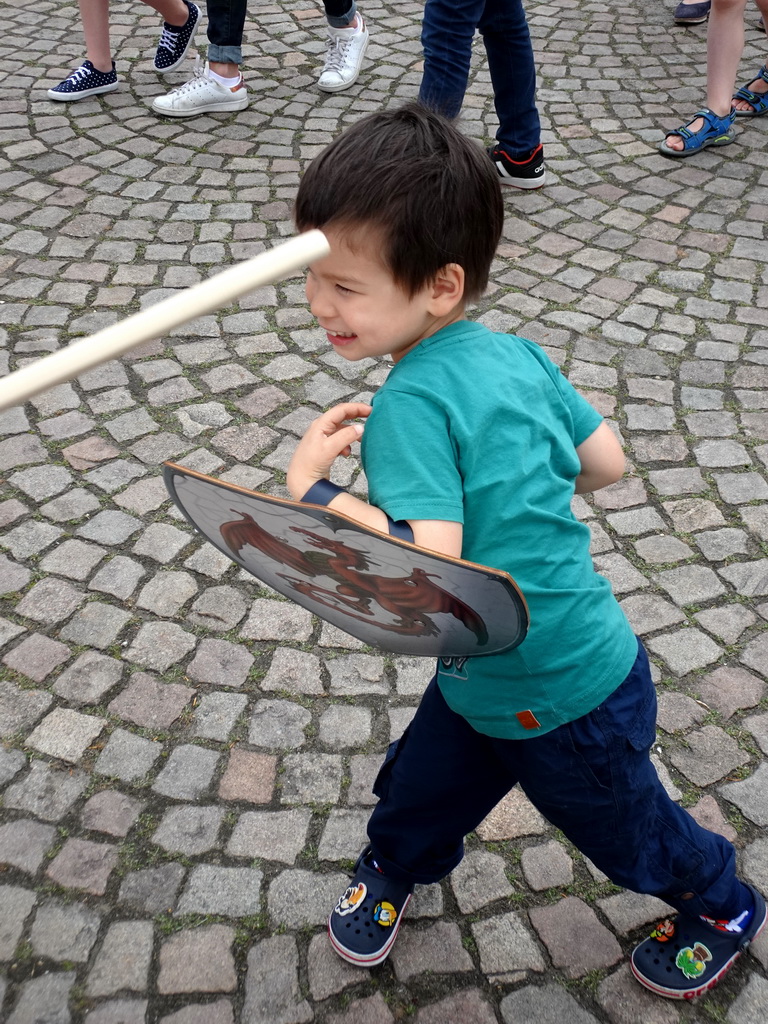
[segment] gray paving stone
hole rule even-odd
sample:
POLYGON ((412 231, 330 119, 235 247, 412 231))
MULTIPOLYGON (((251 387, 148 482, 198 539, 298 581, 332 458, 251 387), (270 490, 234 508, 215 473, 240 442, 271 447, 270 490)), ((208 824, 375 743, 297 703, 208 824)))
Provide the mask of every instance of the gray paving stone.
POLYGON ((20 819, 0 826, 0 864, 9 865, 30 874, 34 874, 40 866, 46 853, 53 844, 56 834, 55 829, 51 826, 45 825, 26 819, 20 819))
POLYGON ((303 746, 306 739, 304 730, 311 720, 311 715, 308 710, 290 701, 276 700, 260 700, 255 703, 249 730, 249 743, 268 748, 291 749, 303 746))
POLYGON ((101 921, 101 915, 85 905, 55 901, 49 901, 39 906, 30 933, 30 942, 36 954, 60 961, 86 962, 97 939, 101 921))
POLYGON ((702 668, 717 661, 723 652, 721 648, 699 630, 692 628, 686 628, 671 633, 667 633, 650 639, 646 642, 653 652, 663 657, 672 672, 680 677, 695 669, 702 668))
POLYGON ((113 731, 95 764, 94 771, 99 774, 114 777, 124 782, 131 782, 141 778, 150 771, 162 752, 162 744, 118 728, 113 731))
POLYGON ((686 735, 686 747, 672 750, 668 756, 672 764, 692 782, 701 787, 721 780, 736 768, 748 763, 750 757, 740 749, 736 741, 717 726, 707 725, 701 729, 686 735))
POLYGON ((248 811, 241 815, 233 831, 225 851, 232 857, 262 858, 292 865, 306 843, 311 814, 308 810, 301 808, 282 811, 248 811))
POLYGON ((541 973, 546 969, 545 960, 533 936, 526 925, 525 915, 518 913, 509 913, 494 917, 470 925, 476 943, 480 958, 481 969, 492 983, 509 983, 524 980, 530 972, 541 973))
POLYGON ((89 1012, 89 1024, 145 1024, 148 1005, 148 1001, 144 999, 121 998, 103 1002, 89 1012))
POLYGON ((641 635, 671 626, 685 620, 685 616, 679 609, 659 596, 650 594, 630 596, 622 600, 620 604, 635 632, 641 635))
POLYGON ((25 981, 22 985, 20 995, 12 1012, 7 1019, 7 1024, 37 1024, 43 1020, 46 1024, 70 1024, 72 1018, 68 1007, 69 993, 76 980, 76 974, 72 972, 55 972, 25 981))
POLYGON ((742 725, 754 735, 761 749, 764 753, 768 753, 768 714, 756 715, 744 719, 742 725))
POLYGON ((704 719, 707 713, 706 709, 690 697, 673 691, 664 691, 658 695, 658 703, 657 722, 664 731, 670 733, 680 730, 686 730, 704 719))
POLYGON ((23 690, 9 682, 0 681, 0 736, 10 736, 19 731, 25 730, 43 715, 52 702, 51 696, 43 691, 37 690, 23 690))
POLYGON ((465 1024, 495 1024, 497 1019, 491 1006, 486 1000, 479 989, 464 989, 438 1002, 422 1008, 416 1015, 416 1024, 439 1024, 443 1021, 461 1021, 465 1024))
POLYGON ((289 601, 273 601, 266 598, 257 598, 253 603, 246 622, 240 627, 240 635, 252 640, 292 640, 302 642, 309 639, 312 631, 312 616, 308 611, 289 601))
POLYGON ((370 739, 372 718, 370 710, 366 708, 357 708, 339 705, 334 705, 322 714, 319 724, 319 735, 321 742, 334 750, 340 750, 361 747, 370 739))
POLYGON ((155 574, 150 581, 143 586, 136 599, 137 607, 148 610, 159 616, 170 617, 176 616, 182 606, 188 602, 198 591, 197 585, 191 574, 185 572, 171 571, 163 571, 155 574))
POLYGON ((168 809, 153 836, 153 842, 171 853, 180 853, 190 856, 206 853, 215 846, 223 818, 224 812, 223 808, 215 806, 177 806, 168 809))
POLYGON ((473 970, 472 959, 463 947, 458 926, 447 921, 439 921, 424 930, 403 929, 391 955, 392 962, 399 981, 406 982, 412 977, 428 972, 435 974, 459 974, 473 970))
POLYGON ((359 968, 344 961, 334 952, 325 934, 318 934, 311 939, 307 955, 307 966, 310 992, 313 999, 317 1001, 323 1000, 359 982, 361 976, 359 968))
POLYGON ((639 985, 631 974, 629 967, 624 965, 600 983, 597 994, 599 1004, 612 1024, 635 1024, 639 1019, 649 1024, 678 1024, 679 1016, 677 1009, 639 985))
POLYGON ((244 684, 255 659, 246 649, 227 640, 205 639, 200 644, 193 659, 187 667, 187 673, 190 678, 198 682, 233 687, 238 687, 244 684))
POLYGON ((0 786, 4 786, 14 778, 27 764, 27 759, 21 751, 11 749, 7 750, 0 746, 0 786))
POLYGON ((652 896, 639 894, 627 891, 617 895, 597 900, 597 905, 619 935, 626 936, 637 929, 675 912, 663 901, 652 896))
POLYGON ((700 698, 708 705, 718 710, 724 717, 729 718, 738 710, 753 707, 759 703, 765 692, 765 684, 752 674, 737 667, 724 666, 707 675, 695 685, 700 698))
POLYGON ((150 622, 143 624, 125 654, 128 659, 146 668, 161 672, 180 661, 196 647, 196 640, 194 636, 174 623, 150 622))
POLYGON ((546 946, 554 964, 568 976, 574 978, 580 977, 592 970, 611 966, 619 961, 623 956, 622 950, 614 937, 598 920, 592 909, 577 897, 567 897, 553 906, 533 908, 529 912, 530 919, 541 940, 546 946))
POLYGON ((193 867, 177 904, 175 914, 211 914, 224 916, 235 919, 259 914, 261 905, 260 889, 263 878, 261 871, 248 867, 223 867, 215 865, 199 864, 193 867))
POLYGON ((220 755, 215 751, 192 744, 184 744, 173 749, 152 787, 155 792, 179 800, 199 800, 210 787, 220 755))
POLYGON ((108 706, 110 713, 132 723, 156 731, 161 731, 171 726, 181 715, 186 707, 195 695, 195 690, 180 683, 165 683, 148 673, 137 672, 131 676, 128 684, 108 706))
POLYGON ((321 661, 316 655, 288 648, 278 648, 273 655, 269 670, 260 684, 260 688, 265 691, 284 691, 289 693, 312 694, 320 694, 324 692, 321 676, 321 661))
POLYGON ((521 865, 526 881, 531 888, 538 891, 557 886, 569 885, 573 880, 573 863, 561 844, 553 840, 544 844, 528 847, 522 852, 521 865))
POLYGON ((53 687, 55 693, 74 705, 87 705, 98 704, 103 696, 111 690, 121 679, 123 667, 120 661, 94 651, 86 651, 77 658, 57 679, 53 687))
POLYGON ((355 860, 368 841, 367 834, 368 811, 333 809, 330 814, 322 834, 318 848, 318 859, 323 860, 335 861, 346 860, 355 860))
POLYGON ((725 592, 725 588, 712 570, 705 566, 699 565, 689 565, 659 573, 654 577, 658 583, 669 595, 676 604, 683 605, 705 601, 720 596, 725 592))
POLYGON ((41 560, 40 567, 43 571, 56 573, 81 582, 87 578, 95 567, 105 556, 106 552, 102 547, 72 539, 64 542, 41 560))
POLYGON ((229 992, 234 990, 237 984, 232 946, 235 935, 234 929, 220 924, 212 924, 201 928, 181 932, 165 940, 160 948, 157 987, 160 994, 176 994, 196 992, 229 992))
POLYGON ((298 804, 315 803, 335 803, 339 795, 342 776, 342 761, 339 755, 317 753, 287 754, 283 760, 284 769, 281 802, 298 804))
POLYGON ((295 938, 287 935, 278 935, 261 941, 253 946, 248 954, 243 1015, 251 1024, 308 1024, 313 1018, 313 1012, 309 1004, 301 995, 298 973, 298 954, 295 938))
POLYGON ((247 705, 246 695, 219 692, 203 696, 195 710, 195 724, 194 735, 198 737, 217 740, 224 742, 228 739, 238 719, 243 713, 247 705))
POLYGON ((768 981, 754 974, 749 980, 746 986, 728 1010, 727 1018, 728 1024, 757 1024, 764 1019, 768 1008, 768 981))
POLYGON ((548 830, 547 822, 517 786, 503 798, 476 829, 478 835, 485 843, 529 835, 540 835, 548 830))
POLYGON ((112 790, 102 790, 91 797, 83 807, 80 817, 82 825, 86 828, 117 837, 123 837, 128 833, 140 814, 144 805, 141 801, 112 790))
POLYGON ((152 915, 162 912, 171 913, 175 906, 178 892, 185 874, 185 869, 181 864, 170 862, 159 867, 143 869, 127 873, 120 888, 119 897, 120 903, 146 914, 152 915))
POLYGON ((719 787, 720 794, 727 800, 735 804, 748 819, 761 826, 768 824, 768 791, 766 787, 766 778, 768 774, 768 765, 762 763, 749 778, 739 782, 731 782, 719 787))
POLYGON ((750 668, 763 675, 768 677, 768 672, 765 667, 768 666, 768 636, 761 636, 747 644, 741 656, 741 661, 750 668))
POLYGON ((330 692, 334 695, 357 695, 367 693, 386 693, 388 688, 387 683, 383 677, 384 671, 384 659, 375 655, 349 654, 334 659, 327 663, 331 681, 330 692))
POLYGON ((597 1018, 583 1009, 565 989, 556 983, 550 983, 542 987, 530 985, 517 990, 503 998, 500 1005, 501 1014, 505 1024, 514 1024, 522 1020, 534 1021, 538 1024, 559 1024, 566 1020, 571 1024, 595 1024, 597 1018))
POLYGON ((85 750, 99 735, 107 723, 106 719, 91 715, 87 715, 64 708, 56 708, 46 716, 27 738, 26 745, 43 753, 70 762, 78 762, 85 750))
POLYGON ((146 990, 153 947, 153 927, 151 921, 117 921, 110 925, 87 980, 86 991, 92 997, 113 995, 122 990, 142 992, 146 990))
POLYGON ((247 604, 244 598, 235 588, 229 586, 209 587, 193 604, 188 612, 187 619, 194 624, 214 631, 225 632, 231 631, 243 618, 247 609, 247 604))
POLYGON ((59 821, 78 799, 87 786, 88 779, 86 774, 78 771, 57 771, 54 766, 44 762, 36 761, 31 764, 29 772, 5 791, 4 798, 4 806, 16 810, 26 811, 45 821, 59 821))
MULTIPOLYGON (((5 961, 11 960, 18 943, 22 935, 25 923, 31 912, 37 900, 37 895, 33 892, 20 886, 4 885, 0 887, 0 904, 3 908, 3 914, 0 920, 0 960, 5 961)), ((0 1007, 3 1001, 0 997, 0 1007)))
POLYGON ((131 618, 131 613, 99 601, 90 601, 60 630, 60 636, 65 640, 82 645, 88 644, 101 649, 106 649, 112 646, 131 618))
POLYGON ((141 521, 123 512, 114 510, 107 510, 99 513, 84 526, 79 528, 76 532, 79 537, 109 546, 117 546, 122 544, 141 529, 141 521))
POLYGON ((511 895, 514 891, 505 874, 505 863, 502 857, 486 851, 472 851, 467 853, 461 863, 455 868, 450 877, 450 882, 459 907, 463 914, 471 913, 494 901, 511 895))
POLYGON ((167 564, 180 554, 193 540, 192 535, 166 523, 153 523, 144 532, 132 549, 132 553, 152 559, 162 564, 167 564))
POLYGON ((132 595, 140 579, 146 574, 146 570, 136 561, 121 555, 116 555, 97 572, 89 584, 89 589, 95 590, 109 594, 123 601, 132 595))
POLYGON ((750 562, 736 563, 720 569, 720 575, 730 583, 740 595, 751 597, 761 595, 768 594, 768 558, 750 562))
POLYGON ((32 577, 31 571, 3 555, 0 558, 0 593, 4 594, 11 594, 17 591, 23 590, 32 577))
POLYGON ((208 1002, 204 1004, 190 1004, 170 1014, 163 1016, 160 1020, 160 1024, 234 1024, 234 1018, 232 1005, 227 999, 219 999, 212 1003, 208 1002))
POLYGON ((64 581, 53 578, 49 578, 41 581, 28 590, 16 607, 16 613, 46 625, 58 623, 68 618, 80 605, 83 595, 76 589, 64 581))

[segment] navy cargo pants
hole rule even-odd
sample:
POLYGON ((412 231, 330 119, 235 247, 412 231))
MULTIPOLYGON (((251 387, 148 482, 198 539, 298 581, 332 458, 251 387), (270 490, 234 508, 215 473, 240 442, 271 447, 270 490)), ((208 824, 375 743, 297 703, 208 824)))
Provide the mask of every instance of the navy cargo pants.
POLYGON ((433 883, 448 874, 463 857, 463 840, 510 789, 518 783, 536 808, 616 884, 635 891, 654 895, 686 913, 730 918, 744 903, 743 886, 735 877, 735 849, 721 836, 707 831, 666 795, 648 755, 655 736, 656 696, 645 651, 638 642, 638 657, 629 675, 610 697, 588 714, 539 737, 516 740, 497 739, 475 731, 466 720, 449 709, 433 677, 414 718, 399 741, 391 745, 373 788, 380 798, 367 827, 377 863, 389 877, 407 883, 433 883))

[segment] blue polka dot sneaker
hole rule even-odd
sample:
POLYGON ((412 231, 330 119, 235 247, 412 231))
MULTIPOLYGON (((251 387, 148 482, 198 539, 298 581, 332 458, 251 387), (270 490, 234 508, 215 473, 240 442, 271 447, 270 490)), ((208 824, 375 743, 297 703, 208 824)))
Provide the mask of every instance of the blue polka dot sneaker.
POLYGON ((404 912, 411 898, 414 887, 392 881, 383 874, 372 859, 370 845, 359 856, 352 880, 332 911, 328 924, 330 942, 335 951, 345 960, 358 966, 371 967, 383 962, 389 954, 397 936, 404 912))
POLYGON ((631 955, 631 970, 636 979, 649 990, 666 998, 692 1000, 702 995, 717 984, 765 926, 767 916, 765 900, 754 887, 748 886, 753 899, 754 908, 732 921, 721 921, 684 914, 659 922, 646 940, 637 946, 631 955))
POLYGON ((118 89, 118 80, 113 60, 111 71, 105 72, 99 71, 89 60, 85 60, 82 65, 71 73, 63 82, 48 90, 47 94, 50 99, 60 101, 73 101, 96 95, 111 92, 118 89))
POLYGON ((200 18, 200 10, 194 3, 184 0, 189 12, 188 20, 182 27, 172 26, 165 21, 154 59, 153 66, 157 72, 166 73, 172 71, 180 65, 193 41, 200 18))

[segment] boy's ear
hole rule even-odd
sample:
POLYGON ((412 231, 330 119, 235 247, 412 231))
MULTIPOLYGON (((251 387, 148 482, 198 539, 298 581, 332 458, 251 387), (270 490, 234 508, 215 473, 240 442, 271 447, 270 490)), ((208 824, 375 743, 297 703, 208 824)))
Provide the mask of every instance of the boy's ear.
POLYGON ((430 311, 433 315, 442 316, 452 311, 456 305, 464 300, 465 273, 463 267, 456 263, 449 263, 439 269, 432 283, 430 311))

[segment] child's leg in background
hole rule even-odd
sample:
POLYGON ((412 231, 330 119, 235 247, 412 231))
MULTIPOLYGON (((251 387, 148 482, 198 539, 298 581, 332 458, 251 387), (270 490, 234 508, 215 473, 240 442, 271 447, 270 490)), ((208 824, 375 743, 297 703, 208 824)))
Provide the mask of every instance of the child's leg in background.
POLYGON ((735 854, 732 845, 722 837, 700 827, 692 817, 668 797, 648 756, 655 734, 656 696, 644 650, 640 647, 635 667, 619 688, 593 712, 540 738, 527 741, 528 757, 518 759, 520 784, 537 808, 614 882, 634 891, 655 895, 688 914, 730 919, 753 905, 749 891, 735 876, 735 854))
POLYGON ((713 0, 709 21, 707 36, 707 106, 721 117, 729 113, 736 82, 739 64, 744 46, 744 14, 747 0, 713 0))
POLYGON ((485 0, 427 0, 424 12, 421 40, 424 51, 424 70, 418 100, 424 105, 450 118, 455 118, 460 112, 467 85, 470 66, 472 39, 485 7, 485 0))
MULTIPOLYGON (((763 79, 759 78, 749 82, 747 86, 748 89, 758 95, 764 95, 768 90, 768 83, 763 79)), ((756 0, 756 4, 763 18, 764 25, 768 25, 768 0, 756 0)), ((744 100, 735 100, 734 107, 738 110, 749 112, 754 109, 753 105, 744 100)))
POLYGON ((483 36, 493 88, 495 108, 499 121, 497 142, 515 160, 524 160, 540 144, 540 122, 535 100, 536 78, 532 45, 522 0, 487 0, 478 27, 483 36))
POLYGON ((435 882, 449 873, 462 860, 464 836, 475 828, 517 781, 511 771, 495 757, 492 739, 478 733, 461 717, 448 709, 434 678, 426 690, 416 715, 400 741, 391 747, 373 790, 380 798, 369 822, 368 831, 376 861, 387 877, 406 884, 435 882))

